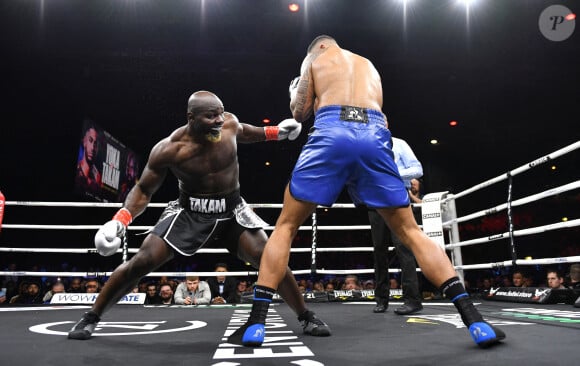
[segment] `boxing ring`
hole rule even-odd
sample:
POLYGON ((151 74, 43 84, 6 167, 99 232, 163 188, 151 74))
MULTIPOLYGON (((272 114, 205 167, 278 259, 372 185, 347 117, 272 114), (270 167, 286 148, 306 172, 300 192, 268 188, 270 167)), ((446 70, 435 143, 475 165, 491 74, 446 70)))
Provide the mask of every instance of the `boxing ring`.
MULTIPOLYGON (((92 339, 84 342, 68 341, 65 334, 89 305, 0 306, 2 344, 10 346, 11 351, 1 356, 4 363, 17 365, 42 360, 51 364, 125 364, 156 365, 162 363, 230 366, 237 365, 335 365, 340 363, 376 365, 388 362, 398 365, 425 365, 441 361, 461 364, 476 362, 513 364, 517 362, 572 364, 578 359, 576 340, 580 326, 580 309, 551 297, 543 301, 531 302, 476 299, 476 305, 486 320, 501 327, 508 336, 503 344, 488 350, 480 350, 471 340, 452 304, 446 300, 425 301, 422 313, 406 316, 395 315, 392 311, 382 314, 372 314, 373 291, 346 292, 338 290, 323 299, 305 296, 308 306, 319 314, 332 328, 332 338, 319 338, 303 335, 296 317, 286 305, 277 302, 268 317, 266 343, 259 349, 247 349, 226 343, 225 338, 245 321, 250 309, 249 304, 194 306, 165 306, 117 305, 104 316, 92 339), (33 343, 36 353, 27 352, 33 343)), ((578 179, 514 199, 514 177, 543 166, 567 155, 578 154, 579 141, 458 193, 438 192, 426 195, 422 204, 423 230, 446 250, 462 279, 471 271, 484 270, 500 271, 514 267, 561 265, 580 262, 580 255, 522 258, 518 239, 562 230, 575 231, 580 225, 580 218, 574 217, 533 227, 514 230, 514 210, 525 205, 541 203, 544 199, 577 191, 580 186, 578 179), (506 202, 458 216, 460 202, 501 182, 507 182, 506 202), (504 211, 507 230, 466 240, 460 238, 460 226, 487 217, 495 217, 504 211), (504 259, 482 263, 464 263, 464 251, 477 245, 486 246, 484 250, 510 253, 504 259)), ((372 259, 372 246, 356 245, 329 246, 322 238, 327 231, 349 240, 357 233, 368 233, 370 226, 365 221, 366 211, 359 213, 361 225, 323 225, 333 210, 358 210, 351 204, 336 204, 329 208, 320 208, 312 215, 311 224, 300 227, 299 235, 303 239, 293 247, 290 262, 294 275, 318 277, 354 274, 373 278, 373 268, 336 268, 329 268, 323 257, 330 255, 372 259), (305 257, 306 268, 295 268, 293 262, 299 256, 305 257)), ((114 203, 8 201, 2 232, 23 230, 48 232, 47 237, 53 232, 78 231, 90 238, 121 204, 114 203), (84 213, 77 220, 93 219, 98 224, 17 224, 11 222, 10 209, 27 211, 40 208, 84 213)), ((68 243, 67 248, 29 247, 0 247, 0 255, 88 255, 99 261, 95 248, 68 243)), ((62 271, 6 271, 0 271, 0 276, 41 277, 108 277, 112 272, 108 270, 62 271)), ((128 259, 142 239, 137 234, 150 229, 148 225, 131 225, 128 243, 113 257, 117 264, 128 259)), ((150 273, 147 277, 183 278, 187 275, 216 276, 214 271, 161 271, 150 273)), ((194 261, 205 254, 230 256, 224 248, 203 248, 190 260, 194 261)), ((256 278, 257 271, 227 271, 228 276, 256 278)), ((282 204, 250 204, 256 210, 279 210, 282 204)), ((166 203, 150 203, 148 212, 164 208, 166 203)), ((148 215, 144 215, 137 222, 149 221, 148 215)), ((399 268, 390 268, 390 272, 399 272, 399 268)), ((401 303, 391 300, 391 307, 401 303)))

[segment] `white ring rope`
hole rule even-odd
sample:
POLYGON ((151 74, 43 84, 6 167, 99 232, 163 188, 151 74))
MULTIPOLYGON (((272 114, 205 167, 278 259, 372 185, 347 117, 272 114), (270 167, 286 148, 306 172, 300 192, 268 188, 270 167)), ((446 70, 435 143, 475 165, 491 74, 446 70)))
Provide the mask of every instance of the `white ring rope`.
MULTIPOLYGON (((101 225, 49 225, 27 224, 3 224, 1 228, 14 229, 29 229, 52 230, 97 230, 103 226, 101 225)), ((370 230, 370 225, 353 225, 351 226, 317 226, 318 230, 333 231, 360 230, 370 230)), ((153 226, 128 226, 126 230, 139 231, 149 231, 153 226)), ((312 230, 312 226, 300 226, 299 231, 308 231, 312 230)), ((264 230, 273 230, 275 226, 266 226, 264 230)))
MULTIPOLYGON (((5 276, 27 276, 50 277, 109 277, 114 272, 64 272, 4 271, 0 271, 0 275, 5 276)), ((259 271, 232 271, 228 272, 152 272, 144 277, 179 277, 194 276, 207 277, 214 276, 218 274, 224 276, 257 276, 259 271)), ((570 257, 542 258, 543 259, 519 259, 515 262, 519 265, 543 265, 557 263, 573 263, 580 262, 580 256, 572 256, 570 257)), ((510 260, 506 261, 459 266, 455 266, 456 269, 486 269, 508 267, 514 263, 510 260)), ((317 269, 316 274, 373 274, 375 269, 334 270, 317 269)), ((294 270, 292 274, 310 274, 311 270, 294 270)), ((389 268, 389 272, 392 273, 400 272, 400 269, 389 268)), ((421 271, 418 267, 416 271, 421 271)))
MULTIPOLYGON (((580 148, 580 141, 577 142, 530 162, 499 176, 483 182, 456 194, 450 194, 442 201, 443 205, 449 202, 509 178, 580 148)), ((497 262, 466 265, 461 264, 454 267, 459 270, 476 269, 488 269, 518 265, 530 265, 580 262, 580 256, 572 256, 529 260, 525 259, 509 260, 497 262)), ((6 206, 53 207, 86 207, 117 208, 122 207, 122 203, 82 202, 43 202, 21 201, 5 201, 6 206)), ((548 197, 580 188, 580 179, 573 182, 510 202, 511 206, 519 206, 548 197)), ((17 271, 0 271, 0 275, 17 276, 39 276, 43 277, 56 276, 110 276, 113 272, 39 272, 17 271)), ((98 230, 102 225, 51 225, 3 224, 3 229, 76 230, 98 230)), ((550 231, 580 226, 580 219, 573 220, 513 231, 513 237, 529 235, 550 231)), ((96 249, 92 248, 79 249, 75 248, 11 248, 1 247, 0 252, 37 253, 96 253, 96 249)), ((475 212, 465 216, 454 218, 443 223, 446 227, 487 215, 494 214, 509 207, 507 202, 494 207, 475 212)), ((508 238, 510 233, 505 232, 489 236, 463 241, 459 241, 444 245, 447 250, 508 238)), ((218 272, 152 272, 146 276, 184 277, 188 275, 209 276, 215 276, 218 272)), ((316 252, 372 252, 374 247, 335 247, 321 248, 317 247, 316 252)), ((328 269, 316 269, 314 273, 319 274, 351 274, 374 273, 374 269, 356 269, 350 270, 328 269)), ((316 230, 336 231, 357 230, 369 230, 371 225, 352 225, 350 226, 316 226, 316 230)), ((230 276, 255 276, 259 272, 253 271, 219 272, 219 274, 230 276)), ((248 204, 253 208, 282 208, 282 204, 248 204)), ((209 249, 201 249, 196 253, 229 253, 226 249, 209 249)), ((128 230, 143 231, 149 230, 153 226, 129 226, 128 230)), ((291 253, 310 253, 312 248, 292 248, 291 253)), ((355 208, 355 204, 334 204, 331 208, 355 208)), ((168 203, 150 203, 147 207, 165 208, 168 203)), ((295 274, 313 274, 312 269, 292 271, 295 274)), ((312 226, 300 226, 299 231, 313 230, 312 226)), ((127 249, 131 253, 136 253, 140 249, 127 249)), ((399 272, 401 269, 389 269, 389 272, 399 272)), ((268 226, 264 230, 273 230, 274 226, 268 226)), ((422 204, 412 204, 420 207, 422 204)), ((395 249, 390 246, 389 250, 395 249)))
MULTIPOLYGON (((542 199, 547 197, 556 195, 561 193, 580 188, 580 180, 577 181, 563 185, 564 186, 557 187, 526 197, 511 202, 513 207, 519 206, 542 199)), ((467 221, 501 211, 507 208, 507 203, 504 203, 491 208, 486 209, 464 216, 444 222, 443 225, 447 226, 453 223, 458 223, 467 221)))
POLYGON ((456 199, 476 191, 507 179, 510 175, 514 176, 535 167, 561 156, 580 148, 580 139, 579 141, 560 149, 550 154, 544 156, 501 175, 483 182, 449 197, 447 199, 456 199))
MULTIPOLYGON (((573 227, 580 226, 580 219, 573 220, 540 226, 532 228, 517 230, 513 232, 514 236, 522 236, 540 233, 564 228, 569 228, 573 227)), ((467 246, 475 244, 499 240, 509 238, 509 232, 506 232, 482 238, 478 238, 459 242, 445 245, 445 248, 448 249, 467 246)))

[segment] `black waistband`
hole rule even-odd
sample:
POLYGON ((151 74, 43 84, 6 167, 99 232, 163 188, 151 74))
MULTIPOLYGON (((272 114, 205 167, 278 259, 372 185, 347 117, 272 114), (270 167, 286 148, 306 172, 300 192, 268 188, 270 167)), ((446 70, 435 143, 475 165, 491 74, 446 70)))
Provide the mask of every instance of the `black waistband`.
POLYGON ((340 105, 328 105, 318 109, 316 113, 316 118, 317 120, 322 118, 329 117, 339 116, 340 120, 350 122, 367 123, 372 120, 380 121, 384 121, 384 116, 381 111, 365 108, 352 106, 340 105))
POLYGON ((189 211, 210 214, 219 214, 232 211, 242 201, 239 190, 234 191, 225 195, 207 196, 202 196, 198 197, 190 195, 180 190, 179 204, 185 209, 189 211))

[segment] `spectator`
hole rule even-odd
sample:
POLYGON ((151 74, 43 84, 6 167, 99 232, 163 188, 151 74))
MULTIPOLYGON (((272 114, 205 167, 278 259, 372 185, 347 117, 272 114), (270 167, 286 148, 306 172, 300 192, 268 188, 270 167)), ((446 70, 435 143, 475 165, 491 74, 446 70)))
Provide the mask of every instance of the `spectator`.
MULTIPOLYGON (((324 286, 322 282, 323 281, 315 281, 313 285, 313 291, 316 292, 323 292, 325 291, 324 286)), ((373 286, 371 289, 374 288, 374 283, 373 286)))
POLYGON ((546 278, 548 287, 552 289, 565 289, 564 282, 564 276, 558 271, 554 269, 547 270, 547 274, 546 278))
POLYGON ((65 293, 65 287, 63 282, 59 280, 57 280, 53 285, 52 283, 51 290, 47 291, 43 298, 43 303, 48 304, 50 303, 53 296, 58 293, 65 293))
POLYGON ((528 274, 524 276, 524 283, 523 287, 534 287, 535 285, 535 283, 533 275, 528 273, 528 274))
POLYGON ((238 302, 241 302, 242 295, 247 292, 250 292, 248 286, 248 281, 246 280, 240 280, 237 284, 236 292, 237 296, 238 302))
POLYGON ((145 304, 149 305, 154 304, 159 304, 161 303, 161 299, 158 293, 157 285, 153 282, 151 282, 147 284, 146 291, 146 297, 144 303, 145 304))
POLYGON ((85 285, 84 285, 86 294, 87 293, 99 293, 100 291, 100 286, 101 288, 99 281, 95 278, 90 278, 85 281, 85 285))
POLYGON ((485 276, 482 280, 481 290, 484 291, 489 292, 493 286, 493 283, 492 278, 485 276))
POLYGON ((335 290, 335 286, 333 282, 328 282, 325 287, 325 291, 328 292, 333 292, 335 290))
POLYGON ((355 275, 348 275, 345 277, 345 281, 343 285, 343 289, 346 290, 360 290, 361 287, 357 276, 355 275))
POLYGON ((512 277, 513 286, 516 287, 526 287, 525 282, 525 275, 522 271, 518 270, 517 270, 513 272, 512 277))
POLYGON ((19 285, 18 286, 18 290, 17 294, 11 297, 10 298, 9 303, 11 304, 18 303, 23 304, 27 295, 29 283, 28 281, 21 281, 19 285))
MULTIPOLYGON (((237 281, 235 277, 230 276, 218 275, 219 276, 208 278, 207 281, 211 294, 211 304, 237 303, 239 300, 236 293, 237 281)), ((214 272, 228 272, 227 264, 223 263, 217 263, 214 268, 214 272)))
POLYGON ((512 287, 513 285, 513 283, 509 276, 502 276, 502 278, 501 282, 500 282, 503 287, 512 287))
POLYGON ((208 284, 204 281, 200 281, 198 276, 187 276, 185 281, 178 285, 174 295, 175 304, 186 305, 206 305, 210 303, 211 299, 211 292, 208 284))
POLYGON ((580 263, 575 263, 570 266, 569 276, 570 280, 568 288, 575 290, 580 290, 580 263))
POLYGON ((148 287, 151 282, 144 281, 140 281, 138 285, 139 293, 145 293, 146 295, 148 287))
POLYGON ((167 283, 165 283, 160 286, 159 297, 159 303, 157 304, 164 305, 168 305, 175 304, 174 297, 174 292, 170 285, 167 283))
POLYGON ((31 281, 24 286, 25 290, 22 294, 18 296, 13 303, 12 299, 10 303, 23 304, 42 304, 43 296, 41 292, 39 283, 35 281, 31 281))
POLYGON ((69 288, 65 291, 68 293, 81 293, 83 292, 82 285, 82 281, 80 278, 76 277, 71 280, 69 288))

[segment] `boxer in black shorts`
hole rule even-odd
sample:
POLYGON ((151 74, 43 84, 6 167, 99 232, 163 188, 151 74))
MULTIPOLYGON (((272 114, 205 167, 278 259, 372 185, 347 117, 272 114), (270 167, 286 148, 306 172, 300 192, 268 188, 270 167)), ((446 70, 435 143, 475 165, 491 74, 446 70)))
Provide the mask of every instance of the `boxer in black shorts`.
MULTIPOLYGON (((267 140, 296 139, 301 131, 301 124, 292 119, 285 120, 276 126, 262 128, 239 122, 235 115, 225 112, 221 101, 215 94, 205 91, 200 91, 192 94, 188 101, 187 124, 175 130, 171 135, 157 143, 151 151, 145 168, 137 184, 131 189, 121 209, 96 232, 95 244, 100 254, 110 255, 118 251, 128 224, 145 210, 153 195, 161 186, 168 172, 174 174, 179 182, 180 199, 170 203, 155 226, 148 234, 138 252, 128 261, 117 267, 103 288, 92 307, 74 326, 67 336, 72 339, 89 339, 103 314, 134 288, 140 279, 172 259, 176 253, 191 257, 199 248, 219 242, 240 259, 258 268, 267 237, 263 229, 266 224, 250 209, 240 196, 239 169, 237 154, 237 143, 249 143, 267 140)), ((328 326, 307 309, 292 272, 287 267, 284 278, 278 289, 279 294, 296 313, 305 333, 315 336, 329 336, 331 331, 328 326)))

